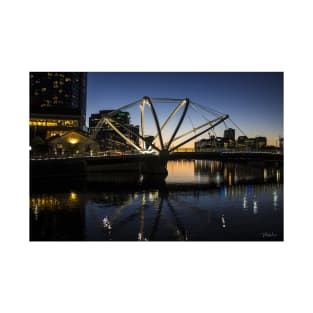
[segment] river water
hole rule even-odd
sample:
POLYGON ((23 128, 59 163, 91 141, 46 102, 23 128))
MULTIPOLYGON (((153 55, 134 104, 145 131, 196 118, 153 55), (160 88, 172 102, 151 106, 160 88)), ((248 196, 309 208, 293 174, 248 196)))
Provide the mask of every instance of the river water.
POLYGON ((105 186, 94 186, 55 188, 32 190, 30 196, 30 241, 138 241, 174 241, 178 240, 205 241, 283 241, 283 169, 279 166, 262 164, 228 163, 217 161, 195 160, 168 161, 168 175, 165 186, 159 187, 132 188, 132 186, 112 189, 105 186))

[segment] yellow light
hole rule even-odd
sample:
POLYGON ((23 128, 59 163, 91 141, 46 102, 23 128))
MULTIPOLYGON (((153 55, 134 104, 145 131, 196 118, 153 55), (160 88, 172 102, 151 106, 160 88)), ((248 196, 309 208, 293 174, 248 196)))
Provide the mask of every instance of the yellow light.
POLYGON ((47 126, 57 126, 57 124, 58 123, 54 122, 47 121, 47 126))
POLYGON ((231 186, 232 184, 232 177, 231 173, 229 173, 228 178, 228 185, 231 186))
POLYGON ((77 194, 75 192, 71 192, 70 195, 70 200, 77 200, 77 194))
POLYGON ((79 139, 78 141, 78 138, 70 137, 68 140, 69 143, 74 144, 78 143, 79 139))

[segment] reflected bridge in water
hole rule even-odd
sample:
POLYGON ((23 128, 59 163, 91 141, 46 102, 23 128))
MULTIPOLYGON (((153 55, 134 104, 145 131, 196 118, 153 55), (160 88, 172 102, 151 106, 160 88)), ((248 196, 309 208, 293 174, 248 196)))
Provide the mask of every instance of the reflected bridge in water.
POLYGON ((218 189, 202 190, 183 190, 179 191, 167 190, 153 190, 130 192, 122 191, 118 193, 114 192, 72 192, 65 194, 39 194, 31 196, 31 240, 85 240, 89 241, 100 240, 134 241, 199 240, 265 240, 259 236, 264 232, 277 234, 276 240, 282 240, 282 184, 264 184, 262 185, 246 185, 224 186, 218 189))

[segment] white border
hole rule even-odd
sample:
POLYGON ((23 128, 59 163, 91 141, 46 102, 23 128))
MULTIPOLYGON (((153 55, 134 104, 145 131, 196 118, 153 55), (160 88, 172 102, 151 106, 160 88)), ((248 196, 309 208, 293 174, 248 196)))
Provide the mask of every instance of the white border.
POLYGON ((312 19, 308 1, 199 1, 119 1, 113 2, 87 1, 55 1, 46 3, 31 1, 5 1, 1 6, 2 52, 1 63, 2 109, 2 162, 1 274, 2 300, 0 306, 1 312, 80 312, 102 310, 113 312, 161 312, 165 311, 194 312, 210 310, 214 312, 241 312, 312 311, 308 282, 312 276, 310 247, 312 212, 310 181, 311 175, 310 113, 309 106, 312 101, 312 55, 311 39, 312 19), (28 72, 37 70, 98 71, 285 71, 285 243, 85 243, 28 243, 28 72))

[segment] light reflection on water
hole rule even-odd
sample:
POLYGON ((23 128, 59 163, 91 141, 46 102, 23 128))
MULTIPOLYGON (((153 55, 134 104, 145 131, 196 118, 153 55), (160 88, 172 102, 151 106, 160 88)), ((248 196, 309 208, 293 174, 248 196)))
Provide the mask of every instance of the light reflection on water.
POLYGON ((166 180, 167 183, 186 183, 209 184, 214 184, 218 185, 223 184, 231 185, 236 184, 245 183, 249 181, 256 181, 265 183, 268 182, 274 182, 278 183, 282 182, 282 168, 259 164, 250 165, 245 163, 226 163, 219 161, 195 160, 191 161, 185 160, 180 160, 176 161, 172 161, 168 162, 168 176, 166 180))
POLYGON ((243 164, 230 164, 226 165, 217 161, 173 161, 168 164, 169 175, 167 179, 168 189, 99 191, 91 190, 71 190, 67 192, 50 193, 33 193, 30 198, 31 218, 31 240, 137 240, 141 241, 156 240, 283 240, 283 196, 282 173, 280 169, 259 167, 252 168, 243 164), (193 184, 196 188, 171 189, 172 184, 193 184), (264 233, 273 234, 272 237, 263 237, 264 233), (279 174, 279 181, 277 181, 277 170, 279 174), (205 188, 197 188, 198 184, 205 188))

